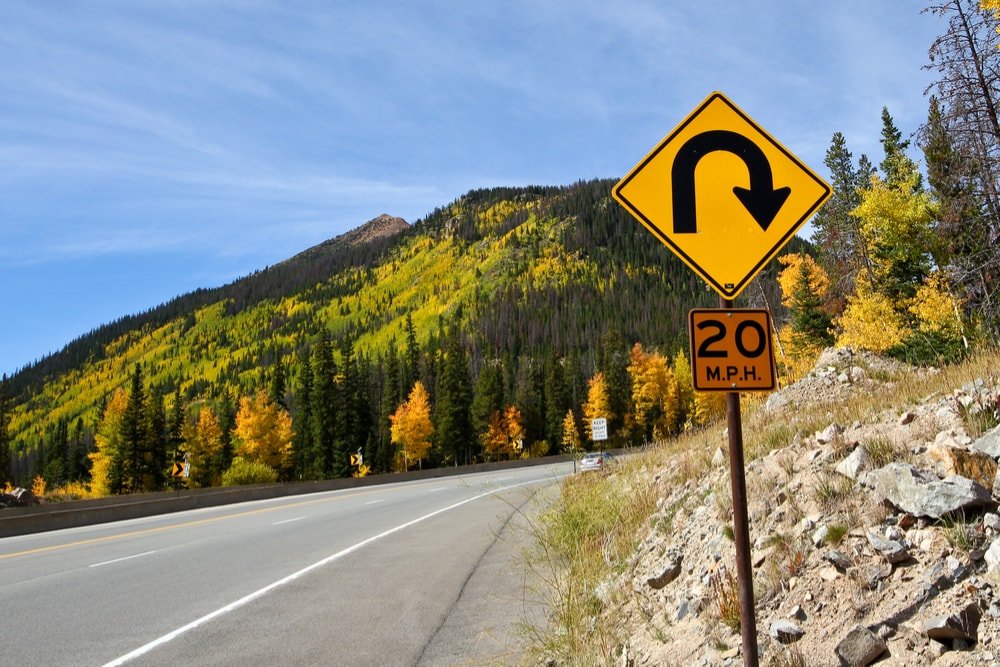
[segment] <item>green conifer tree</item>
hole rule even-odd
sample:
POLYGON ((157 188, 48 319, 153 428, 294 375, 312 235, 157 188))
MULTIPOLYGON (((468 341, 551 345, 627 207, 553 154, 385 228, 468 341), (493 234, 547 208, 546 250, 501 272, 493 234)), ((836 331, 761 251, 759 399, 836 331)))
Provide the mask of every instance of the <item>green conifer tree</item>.
POLYGON ((303 348, 299 354, 297 364, 296 383, 294 391, 293 427, 294 433, 292 444, 292 464, 294 468, 293 476, 297 478, 312 477, 313 467, 314 439, 314 430, 312 414, 313 404, 312 394, 313 378, 313 373, 310 361, 310 354, 308 348, 303 348))
POLYGON ((329 478, 334 476, 335 463, 334 458, 337 433, 336 407, 337 394, 336 379, 337 369, 333 356, 332 345, 328 335, 324 334, 313 347, 311 364, 313 376, 312 381, 312 419, 313 433, 312 472, 310 476, 318 478, 329 478))
POLYGON ((145 419, 146 393, 141 365, 136 364, 132 375, 128 399, 121 426, 122 456, 122 470, 121 493, 135 493, 142 490, 143 456, 148 439, 147 432, 147 423, 145 419))
POLYGON ((467 464, 472 461, 474 437, 471 419, 472 389, 467 356, 462 344, 460 331, 456 323, 451 329, 447 337, 447 344, 434 407, 435 413, 435 438, 446 459, 456 465, 460 463, 467 464))
POLYGON ((566 412, 571 408, 562 359, 557 358, 555 354, 550 354, 546 362, 544 395, 545 393, 545 438, 550 446, 550 451, 554 451, 563 441, 563 430, 566 412))

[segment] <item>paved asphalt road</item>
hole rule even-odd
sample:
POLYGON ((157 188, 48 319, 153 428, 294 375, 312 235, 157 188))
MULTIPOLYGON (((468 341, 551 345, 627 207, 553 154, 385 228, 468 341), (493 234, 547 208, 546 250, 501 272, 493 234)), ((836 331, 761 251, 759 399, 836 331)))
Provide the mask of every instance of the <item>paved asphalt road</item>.
POLYGON ((491 634, 490 619, 523 605, 516 568, 516 549, 503 541, 510 524, 523 519, 517 509, 572 468, 566 463, 275 499, 45 533, 0 539, 0 665, 401 665, 504 664, 502 655, 489 655, 492 646, 502 649, 503 642, 491 634))

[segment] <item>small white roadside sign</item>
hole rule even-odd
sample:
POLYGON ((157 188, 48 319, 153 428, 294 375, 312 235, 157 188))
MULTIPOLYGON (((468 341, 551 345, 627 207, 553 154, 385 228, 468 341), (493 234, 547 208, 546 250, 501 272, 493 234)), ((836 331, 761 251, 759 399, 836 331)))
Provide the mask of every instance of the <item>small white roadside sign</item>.
POLYGON ((593 442, 607 440, 608 437, 607 432, 607 420, 604 418, 599 418, 591 420, 591 429, 593 442))

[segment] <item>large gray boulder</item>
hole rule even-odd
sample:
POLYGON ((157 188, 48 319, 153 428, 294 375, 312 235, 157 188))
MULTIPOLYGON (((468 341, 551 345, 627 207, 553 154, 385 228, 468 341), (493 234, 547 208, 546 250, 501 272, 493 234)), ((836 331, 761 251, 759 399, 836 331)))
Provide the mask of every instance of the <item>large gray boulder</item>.
POLYGON ((977 602, 973 602, 952 614, 929 618, 923 623, 921 628, 922 632, 930 638, 941 641, 959 639, 970 642, 976 642, 978 638, 978 628, 982 614, 977 602))
POLYGON ((975 450, 985 453, 995 459, 1000 460, 1000 426, 996 426, 972 443, 971 447, 975 450))
POLYGON ((858 445, 851 454, 836 467, 836 472, 853 480, 857 480, 860 475, 865 472, 871 470, 874 466, 872 458, 864 446, 858 445))
POLYGON ((680 575, 683 556, 678 550, 669 550, 665 556, 660 568, 658 574, 647 579, 647 584, 654 589, 658 590, 663 588, 668 584, 676 579, 680 575))
POLYGON ((992 502, 991 492, 975 481, 953 474, 941 480, 934 475, 920 470, 909 464, 894 462, 866 474, 865 482, 880 497, 900 509, 913 515, 940 518, 953 512, 985 506, 992 502))
POLYGON ((863 626, 857 625, 845 636, 837 646, 835 650, 841 664, 847 667, 865 667, 873 662, 887 650, 887 645, 881 638, 863 626))

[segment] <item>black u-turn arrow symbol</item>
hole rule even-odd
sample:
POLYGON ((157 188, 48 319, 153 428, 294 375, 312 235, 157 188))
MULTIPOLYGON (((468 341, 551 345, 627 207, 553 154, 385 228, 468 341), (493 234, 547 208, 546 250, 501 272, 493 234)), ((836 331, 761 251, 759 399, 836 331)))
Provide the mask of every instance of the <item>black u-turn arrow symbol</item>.
POLYGON ((761 228, 765 232, 792 191, 789 187, 773 189, 773 177, 770 164, 766 156, 757 145, 741 134, 726 130, 711 130, 694 136, 682 146, 675 157, 671 170, 673 202, 673 230, 675 234, 697 232, 695 180, 695 170, 699 160, 708 154, 717 151, 729 152, 742 159, 748 168, 750 179, 750 189, 734 186, 733 192, 761 228))

